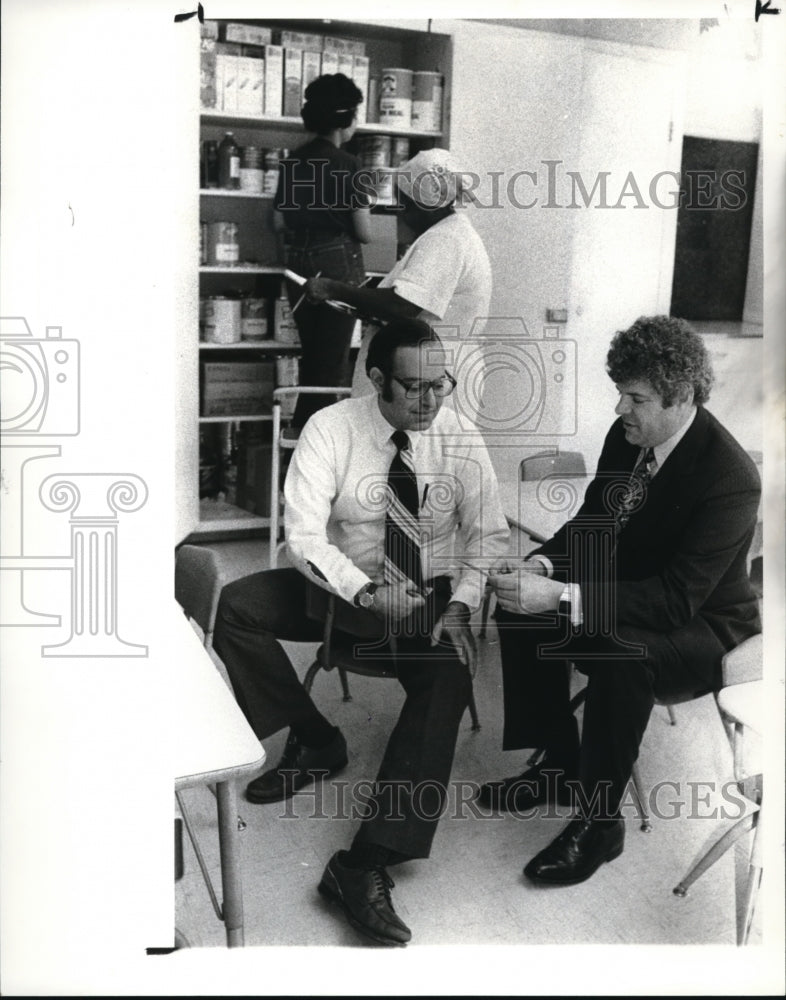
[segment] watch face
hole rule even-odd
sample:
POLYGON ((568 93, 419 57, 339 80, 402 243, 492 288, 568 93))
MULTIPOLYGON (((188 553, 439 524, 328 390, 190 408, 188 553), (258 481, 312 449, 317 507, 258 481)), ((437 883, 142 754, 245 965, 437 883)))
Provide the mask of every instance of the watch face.
POLYGON ((365 592, 359 596, 359 603, 361 607, 366 608, 371 607, 374 601, 374 596, 373 592, 365 592))

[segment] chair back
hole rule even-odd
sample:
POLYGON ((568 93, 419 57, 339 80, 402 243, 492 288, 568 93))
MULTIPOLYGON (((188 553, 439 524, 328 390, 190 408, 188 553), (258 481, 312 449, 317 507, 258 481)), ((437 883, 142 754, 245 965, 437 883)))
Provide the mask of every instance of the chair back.
POLYGON ((548 475, 556 475, 569 477, 573 476, 577 477, 586 475, 586 468, 583 455, 579 452, 553 452, 543 452, 522 459, 519 468, 521 481, 532 481, 541 479, 548 475))
POLYGON ((724 688, 734 685, 762 679, 763 649, 763 635, 759 634, 750 637, 725 654, 722 660, 722 682, 724 688))
POLYGON ((220 567, 215 551, 207 547, 186 544, 177 549, 175 565, 175 597, 187 616, 197 624, 203 633, 205 646, 209 641, 213 630, 216 611, 222 585, 220 567))

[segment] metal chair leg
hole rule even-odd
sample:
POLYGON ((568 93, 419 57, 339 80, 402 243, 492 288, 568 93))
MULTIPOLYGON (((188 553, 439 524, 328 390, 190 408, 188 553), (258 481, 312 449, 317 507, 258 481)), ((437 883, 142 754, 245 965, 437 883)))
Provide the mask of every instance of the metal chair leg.
POLYGON ((677 719, 673 705, 667 704, 666 706, 671 726, 677 725, 677 719))
POLYGON ((347 672, 342 667, 338 667, 339 674, 342 688, 344 702, 350 702, 353 700, 349 689, 347 672))
POLYGON ((468 704, 470 714, 472 723, 471 728, 473 732, 478 732, 481 728, 478 716, 474 695, 474 687, 471 687, 468 704))
POLYGON ((756 901, 762 878, 763 869, 761 823, 761 807, 755 818, 754 824, 755 828, 754 839, 751 852, 744 908, 744 918, 738 933, 738 944, 744 945, 748 943, 751 929, 756 901))
POLYGON ((642 787, 640 771, 637 762, 635 762, 632 769, 632 782, 634 794, 637 802, 637 807, 641 824, 640 829, 644 832, 651 833, 652 827, 649 816, 645 802, 646 802, 642 787))
POLYGON ((756 821, 757 814, 748 814, 740 819, 715 842, 674 889, 672 893, 683 898, 692 884, 717 861, 723 856, 730 847, 753 827, 756 821))

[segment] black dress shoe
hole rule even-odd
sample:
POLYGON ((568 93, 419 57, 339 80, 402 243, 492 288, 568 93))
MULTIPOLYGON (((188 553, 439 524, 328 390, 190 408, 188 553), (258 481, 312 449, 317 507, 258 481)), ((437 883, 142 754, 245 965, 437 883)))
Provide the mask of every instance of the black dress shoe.
POLYGON ((366 936, 381 944, 389 946, 405 946, 411 939, 411 931, 398 917, 393 907, 390 891, 395 884, 383 866, 370 869, 351 869, 343 865, 340 856, 343 852, 337 852, 329 861, 318 887, 319 892, 327 898, 342 907, 351 925, 366 936))
POLYGON ((348 759, 346 741, 338 729, 334 738, 327 746, 316 749, 303 746, 291 732, 288 737, 283 754, 277 766, 250 782, 246 789, 246 797, 250 802, 261 804, 286 800, 301 788, 313 782, 316 777, 326 777, 337 773, 345 767, 348 759))
POLYGON ((624 823, 623 819, 607 820, 573 819, 563 831, 544 849, 535 856, 524 868, 524 874, 534 881, 551 884, 568 885, 580 883, 593 875, 600 865, 616 858, 622 853, 624 845, 624 823))
POLYGON ((480 804, 492 809, 513 812, 524 812, 546 802, 568 805, 572 805, 572 793, 568 782, 574 774, 545 762, 531 768, 520 774, 497 781, 492 781, 481 785, 477 798, 480 804))

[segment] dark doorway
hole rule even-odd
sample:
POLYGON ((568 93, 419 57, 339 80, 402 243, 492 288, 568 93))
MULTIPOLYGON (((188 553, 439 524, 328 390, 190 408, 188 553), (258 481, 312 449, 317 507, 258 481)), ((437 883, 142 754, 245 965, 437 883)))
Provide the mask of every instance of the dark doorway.
POLYGON ((680 193, 671 306, 671 315, 694 320, 741 320, 744 306, 758 153, 758 143, 715 140, 686 136, 683 140, 680 193))

